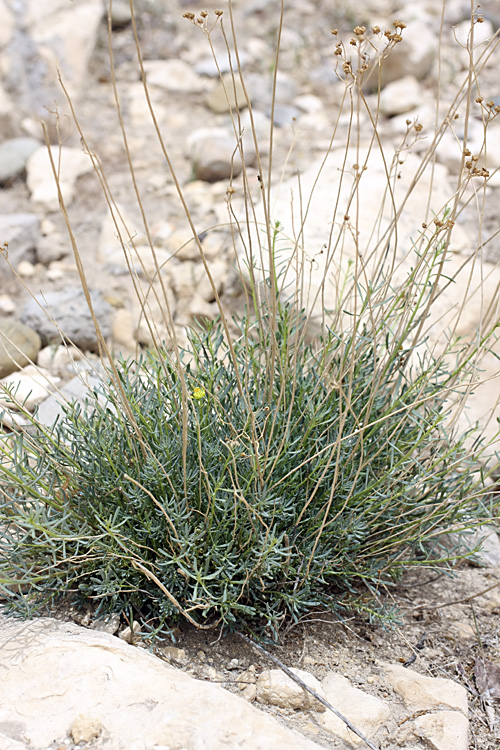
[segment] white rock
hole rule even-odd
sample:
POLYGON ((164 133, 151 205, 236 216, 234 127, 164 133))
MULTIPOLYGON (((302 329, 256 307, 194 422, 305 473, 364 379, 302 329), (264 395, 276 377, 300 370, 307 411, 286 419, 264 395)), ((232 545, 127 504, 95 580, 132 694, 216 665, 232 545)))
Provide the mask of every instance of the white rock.
POLYGON ((60 381, 60 379, 51 375, 49 372, 33 365, 28 365, 22 370, 11 374, 0 380, 0 386, 6 386, 12 394, 12 398, 2 388, 0 391, 0 406, 12 408, 20 408, 18 404, 30 412, 39 404, 50 395, 60 381))
MULTIPOLYGON (((407 23, 407 28, 403 32, 403 40, 395 46, 384 61, 381 70, 383 83, 386 85, 407 75, 413 75, 419 80, 424 79, 432 69, 433 62, 438 52, 438 37, 437 33, 438 23, 430 24, 427 19, 400 18, 407 23)), ((388 45, 385 36, 380 42, 382 50, 388 45)), ((412 3, 412 7, 418 4, 412 3)))
MULTIPOLYGON (((48 211, 56 211, 59 207, 58 191, 47 148, 42 146, 29 157, 27 164, 27 182, 33 202, 38 204, 48 211)), ((57 169, 59 158, 61 163, 60 180, 61 191, 66 205, 70 205, 74 198, 77 180, 79 176, 92 171, 92 164, 89 156, 78 149, 66 147, 57 148, 52 146, 52 155, 57 169)))
POLYGON ((15 22, 14 15, 11 8, 8 7, 6 0, 0 0, 0 48, 5 49, 10 42, 11 41, 15 26, 15 22))
POLYGON ((118 273, 129 274, 128 263, 139 272, 141 266, 136 250, 138 246, 143 245, 147 240, 144 229, 139 219, 127 212, 122 205, 117 205, 113 214, 109 210, 102 221, 97 250, 97 261, 106 266, 108 270, 118 273))
POLYGON ((207 82, 193 70, 191 66, 182 60, 176 59, 171 59, 167 60, 149 60, 144 62, 144 68, 146 72, 146 78, 148 85, 155 86, 167 91, 171 91, 191 93, 198 93, 207 90, 207 82))
MULTIPOLYGON (((325 712, 325 707, 281 670, 277 669, 263 670, 256 682, 256 700, 261 703, 276 706, 287 709, 311 709, 318 712, 325 712)), ((325 698, 321 685, 317 679, 308 672, 298 669, 290 670, 316 692, 325 698)))
POLYGON ((17 268, 17 272, 21 277, 30 278, 34 276, 36 271, 35 267, 30 261, 24 260, 18 264, 17 268))
POLYGON ((16 307, 15 303, 9 295, 5 294, 0 294, 0 313, 11 313, 15 311, 16 307))
MULTIPOLYGON (((485 19, 483 23, 475 23, 474 28, 473 43, 475 48, 479 45, 483 45, 492 38, 494 31, 492 24, 488 19, 485 19)), ((470 20, 464 20, 454 27, 451 32, 454 40, 464 47, 467 47, 470 42, 471 25, 470 20)))
POLYGON ((455 711, 440 711, 436 713, 419 716, 414 720, 415 733, 424 740, 425 744, 433 750, 468 750, 469 746, 469 721, 463 714, 455 711))
POLYGON ((17 722, 15 740, 22 738, 32 747, 47 747, 67 734, 77 716, 82 715, 103 725, 102 750, 142 750, 155 747, 224 750, 236 748, 242 750, 321 750, 317 744, 285 728, 273 718, 257 710, 241 698, 222 689, 219 685, 198 681, 142 650, 132 647, 115 637, 51 619, 40 619, 30 622, 2 620, 0 659, 0 723, 3 732, 10 722, 17 722))
POLYGON ((412 75, 407 75, 400 79, 389 84, 382 90, 380 98, 380 109, 385 115, 392 116, 407 113, 413 110, 417 107, 422 104, 423 94, 423 89, 416 77, 412 75))
POLYGON ((46 76, 48 84, 57 85, 57 66, 59 66, 63 79, 71 94, 76 95, 80 93, 85 83, 89 61, 97 39, 97 30, 103 14, 103 5, 101 0, 86 0, 78 2, 67 3, 62 0, 48 0, 42 3, 37 0, 26 0, 23 12, 23 22, 27 27, 29 35, 36 45, 40 56, 49 69, 46 76))
MULTIPOLYGON (((323 691, 328 701, 341 713, 360 731, 371 740, 391 716, 391 711, 388 703, 379 698, 370 695, 358 688, 352 687, 348 679, 342 676, 332 672, 322 681, 323 691)), ((344 741, 349 747, 356 748, 365 743, 355 734, 332 712, 328 710, 321 718, 321 722, 325 728, 344 741)))
POLYGON ((386 664, 384 667, 387 679, 395 691, 402 696, 406 706, 412 710, 430 710, 444 707, 458 711, 466 715, 468 710, 467 695, 465 688, 453 681, 445 678, 435 678, 422 675, 400 665, 392 664, 386 664))
POLYGON ((98 737, 104 728, 102 723, 98 719, 93 719, 80 713, 72 722, 70 728, 70 733, 72 738, 75 743, 85 742, 86 743, 90 742, 98 737))
POLYGON ((77 370, 77 363, 83 359, 84 355, 76 346, 52 345, 44 347, 38 354, 37 365, 41 368, 46 370, 52 375, 67 378, 70 374, 74 376, 77 370))

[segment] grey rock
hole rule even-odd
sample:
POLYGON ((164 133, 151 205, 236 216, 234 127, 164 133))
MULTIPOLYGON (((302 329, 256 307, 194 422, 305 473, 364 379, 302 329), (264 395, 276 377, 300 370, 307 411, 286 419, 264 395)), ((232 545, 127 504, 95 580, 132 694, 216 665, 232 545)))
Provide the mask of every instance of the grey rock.
POLYGON ((4 319, 0 319, 0 379, 23 367, 31 361, 35 361, 38 353, 41 347, 41 340, 36 331, 16 320, 4 319))
POLYGON ((222 79, 209 94, 206 100, 207 106, 215 113, 219 114, 226 113, 236 108, 243 109, 247 106, 247 103, 243 87, 236 75, 234 81, 231 73, 223 75, 222 79))
MULTIPOLYGON (((197 179, 212 182, 227 179, 232 175, 237 176, 242 170, 242 163, 237 147, 237 143, 234 136, 222 129, 212 128, 196 130, 190 138, 190 147, 193 171, 197 179)), ((245 143, 245 162, 248 167, 255 163, 255 152, 251 143, 245 143)))
POLYGON ((15 214, 0 215, 0 242, 8 242, 8 257, 9 261, 14 267, 22 261, 34 262, 35 258, 35 253, 40 237, 40 221, 37 215, 30 213, 17 213, 15 214))
POLYGON ((0 144, 0 185, 20 175, 25 171, 27 159, 41 144, 36 139, 27 137, 19 137, 6 140, 0 144))
POLYGON ((122 0, 114 0, 112 5, 111 16, 112 25, 113 29, 117 29, 125 27, 131 22, 132 18, 129 3, 122 0))
MULTIPOLYGON (((83 350, 96 350, 98 346, 97 336, 91 314, 88 308, 83 290, 79 288, 69 288, 44 295, 38 295, 27 303, 22 312, 21 317, 22 322, 34 329, 39 333, 43 341, 49 343, 61 340, 61 334, 73 344, 83 350), (55 326, 53 320, 57 322, 55 326)), ((104 337, 110 336, 111 331, 111 307, 98 291, 91 291, 91 298, 94 311, 104 337)))

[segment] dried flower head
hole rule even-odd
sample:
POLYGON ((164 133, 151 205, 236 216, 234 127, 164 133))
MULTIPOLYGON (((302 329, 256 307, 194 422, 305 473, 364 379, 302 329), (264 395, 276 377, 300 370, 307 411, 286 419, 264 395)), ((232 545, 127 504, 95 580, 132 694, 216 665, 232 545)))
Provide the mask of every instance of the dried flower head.
POLYGON ((381 31, 380 27, 377 25, 373 27, 372 28, 372 33, 375 34, 379 34, 381 31))
POLYGON ((338 35, 338 29, 336 28, 332 29, 331 30, 331 34, 335 36, 338 35))
POLYGON ((396 19, 393 23, 394 28, 397 29, 402 29, 400 30, 407 28, 406 22, 405 24, 404 22, 397 20, 396 19))
POLYGON ((357 36, 361 36, 365 33, 366 29, 366 27, 364 26, 356 26, 353 31, 357 36))
POLYGON ((223 11, 219 9, 214 10, 214 12, 217 17, 219 17, 223 15, 223 11))
POLYGON ((191 12, 186 12, 183 14, 183 18, 192 21, 195 19, 195 14, 191 12))

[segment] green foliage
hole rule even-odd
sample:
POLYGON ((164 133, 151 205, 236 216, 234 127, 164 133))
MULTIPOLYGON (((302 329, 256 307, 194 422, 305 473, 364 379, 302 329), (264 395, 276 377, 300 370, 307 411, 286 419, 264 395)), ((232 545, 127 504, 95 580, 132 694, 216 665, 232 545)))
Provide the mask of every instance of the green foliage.
POLYGON ((296 618, 319 607, 340 613, 348 608, 385 618, 380 593, 409 566, 452 567, 453 551, 442 532, 476 524, 489 515, 478 451, 470 455, 461 439, 449 434, 444 400, 453 379, 443 363, 423 354, 415 367, 416 353, 404 349, 394 333, 398 305, 392 302, 392 316, 375 329, 360 324, 344 335, 329 329, 321 339, 306 344, 306 318, 291 304, 278 304, 276 314, 234 321, 240 333, 229 348, 222 328, 215 324, 190 332, 190 344, 177 361, 167 350, 118 364, 119 377, 93 394, 84 406, 73 403, 53 429, 14 437, 13 452, 4 449, 0 470, 0 583, 19 586, 23 594, 10 597, 10 607, 32 613, 42 611, 62 594, 82 602, 94 601, 100 614, 133 610, 135 617, 167 630, 182 614, 198 624, 277 630, 284 617, 296 618))

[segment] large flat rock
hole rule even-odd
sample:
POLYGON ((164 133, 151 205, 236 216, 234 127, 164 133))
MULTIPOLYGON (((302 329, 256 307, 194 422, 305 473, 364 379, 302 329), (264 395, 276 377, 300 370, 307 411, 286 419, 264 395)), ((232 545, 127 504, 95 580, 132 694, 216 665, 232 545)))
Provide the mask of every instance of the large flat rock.
POLYGON ((86 736, 90 748, 95 738, 103 750, 142 750, 158 747, 192 750, 219 750, 231 748, 248 750, 319 750, 319 745, 284 727, 276 719, 259 711, 244 700, 213 684, 196 680, 183 672, 175 669, 140 648, 135 648, 108 634, 87 630, 74 624, 43 618, 31 621, 0 619, 0 748, 47 747, 53 742, 70 736, 76 741, 86 736))

